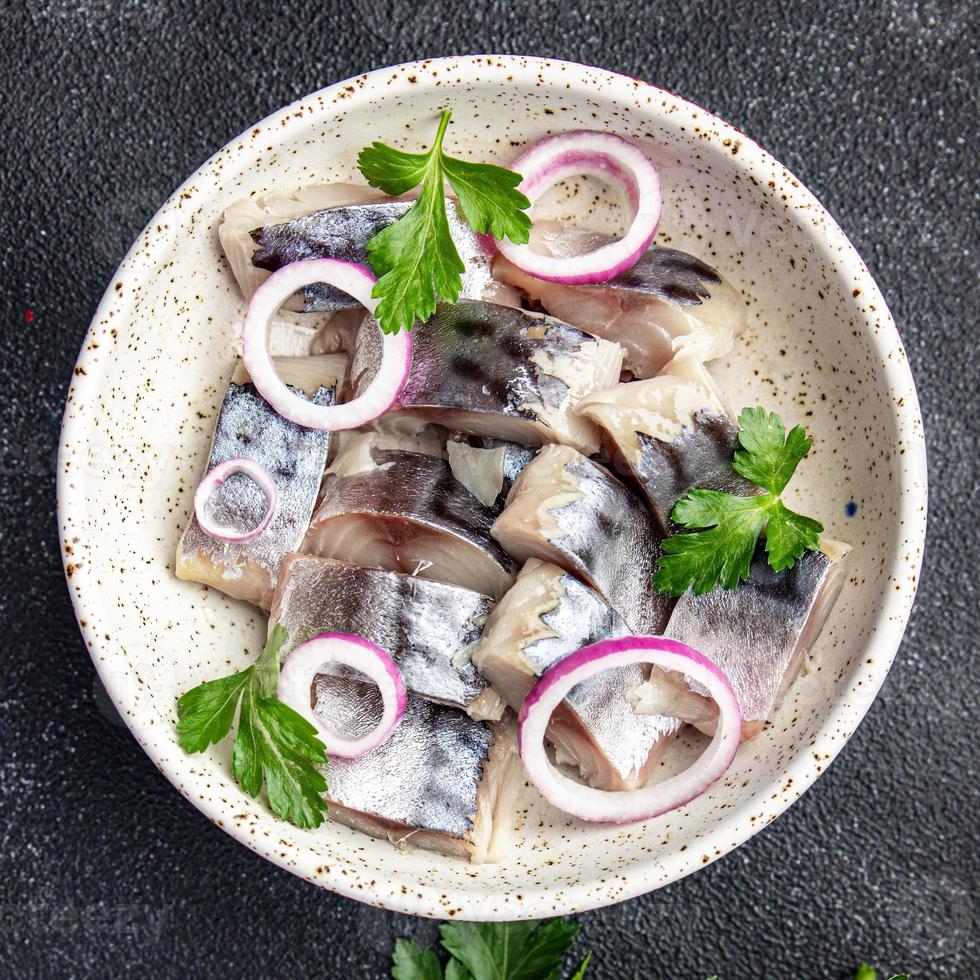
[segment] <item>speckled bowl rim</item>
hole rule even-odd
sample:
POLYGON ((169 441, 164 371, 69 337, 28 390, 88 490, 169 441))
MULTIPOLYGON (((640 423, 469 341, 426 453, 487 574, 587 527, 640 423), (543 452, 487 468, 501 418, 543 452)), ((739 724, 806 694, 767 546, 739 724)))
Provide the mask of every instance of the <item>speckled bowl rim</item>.
MULTIPOLYGON (((660 105, 650 111, 711 122, 721 137, 741 141, 736 165, 776 201, 784 194, 797 204, 798 221, 811 224, 814 242, 843 275, 855 280, 873 305, 878 326, 869 336, 893 399, 897 441, 905 447, 896 465, 897 521, 907 547, 895 547, 890 579, 917 583, 926 529, 926 455, 919 405, 911 373, 898 333, 878 287, 849 240, 813 195, 763 148, 735 128, 694 104, 637 79, 573 62, 512 55, 473 55, 434 59, 387 67, 342 81, 284 107, 245 132, 280 132, 300 106, 317 114, 346 88, 346 110, 367 99, 406 95, 432 83, 433 69, 469 80, 494 80, 554 86, 557 99, 568 86, 585 91, 594 77, 602 77, 608 97, 624 101, 635 99, 638 90, 649 90, 660 105)), ((905 630, 914 597, 914 586, 886 594, 865 651, 867 667, 854 676, 851 691, 862 695, 836 701, 813 742, 781 773, 781 783, 791 776, 796 795, 775 794, 754 809, 754 821, 733 811, 703 842, 707 853, 723 856, 770 823, 802 793, 840 752, 882 686, 905 630)), ((413 895, 382 887, 369 897, 339 876, 332 878, 315 872, 316 857, 310 852, 290 855, 288 862, 271 844, 264 845, 228 819, 230 806, 194 795, 193 761, 173 743, 151 744, 132 723, 134 736, 160 770, 199 810, 246 846, 289 871, 350 898, 400 912, 438 917, 444 914, 446 895, 422 880, 413 895)), ((626 884, 615 896, 604 896, 588 879, 571 886, 563 883, 558 898, 545 886, 525 891, 520 909, 508 909, 508 918, 578 913, 645 893, 683 877, 700 866, 678 856, 637 863, 622 873, 626 884)), ((63 420, 57 482, 59 528, 76 527, 76 507, 81 517, 85 504, 70 493, 65 463, 70 446, 87 441, 90 414, 71 410, 93 403, 103 382, 106 362, 89 356, 88 339, 114 300, 109 287, 101 302, 80 353, 63 420)), ((102 659, 102 614, 96 590, 80 595, 81 573, 68 577, 69 590, 85 643, 113 702, 128 722, 133 690, 102 659)), ((178 206, 184 189, 194 184, 198 193, 211 186, 210 166, 220 155, 244 156, 252 144, 239 135, 203 165, 171 195, 147 227, 168 229, 167 215, 178 206)), ((148 256, 146 236, 139 236, 110 282, 140 274, 150 259, 173 247, 172 232, 156 235, 148 256)), ((483 896, 461 892, 452 896, 458 918, 486 919, 496 917, 483 896)))

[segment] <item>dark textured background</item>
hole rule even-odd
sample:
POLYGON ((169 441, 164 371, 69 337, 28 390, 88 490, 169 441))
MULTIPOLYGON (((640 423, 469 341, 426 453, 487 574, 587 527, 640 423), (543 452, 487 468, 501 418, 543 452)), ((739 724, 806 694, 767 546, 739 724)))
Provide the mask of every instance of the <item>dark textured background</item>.
POLYGON ((3 313, 0 631, 4 655, 0 704, 0 976, 314 975, 322 979, 384 976, 394 935, 432 936, 436 926, 369 909, 316 889, 265 862, 213 827, 167 783, 108 709, 80 640, 62 579, 54 513, 54 462, 62 403, 77 350, 103 289, 129 244, 171 190, 222 144, 283 103, 356 72, 427 55, 473 52, 530 53, 588 62, 648 79, 706 106, 760 141, 817 193, 867 260, 891 305, 918 380, 929 442, 932 488, 930 540, 919 597, 896 666, 866 721, 828 774, 770 829, 710 868, 658 893, 582 917, 581 949, 594 948, 593 978, 847 978, 861 957, 923 977, 976 977, 977 849, 977 417, 977 26, 971 2, 755 4, 695 3, 515 4, 429 0, 419 12, 406 2, 116 4, 74 2, 0 6, 0 267, 3 313))

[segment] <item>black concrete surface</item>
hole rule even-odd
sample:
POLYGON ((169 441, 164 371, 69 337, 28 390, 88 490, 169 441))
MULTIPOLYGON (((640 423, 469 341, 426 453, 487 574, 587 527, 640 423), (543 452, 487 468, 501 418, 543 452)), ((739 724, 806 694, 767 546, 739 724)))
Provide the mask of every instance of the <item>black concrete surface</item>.
POLYGON ((656 894, 582 917, 581 950, 592 947, 594 980, 848 978, 862 957, 917 978, 977 975, 977 682, 978 444, 977 25, 972 2, 762 3, 505 3, 456 0, 165 4, 68 0, 60 3, 0 3, 0 278, 2 285, 0 592, 0 977, 233 976, 384 977, 394 936, 433 937, 435 925, 368 909, 312 887, 263 861, 210 824, 167 783, 108 709, 80 640, 62 579, 54 512, 54 462, 62 405, 75 356, 98 299, 126 248, 168 193, 219 146, 280 105, 349 74, 426 55, 489 51, 540 54, 596 64, 651 80, 706 106, 766 145, 815 191, 841 223, 880 281, 907 346, 924 404, 932 478, 930 543, 912 623, 884 691, 842 756, 803 799, 767 831, 708 869, 656 894))

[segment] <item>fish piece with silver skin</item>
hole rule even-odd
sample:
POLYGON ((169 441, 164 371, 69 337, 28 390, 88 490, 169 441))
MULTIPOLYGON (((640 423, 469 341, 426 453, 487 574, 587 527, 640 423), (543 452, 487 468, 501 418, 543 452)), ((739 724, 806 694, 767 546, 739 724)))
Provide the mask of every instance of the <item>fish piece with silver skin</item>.
POLYGON ((675 357, 657 378, 626 383, 587 395, 576 409, 603 429, 610 458, 624 466, 644 493, 651 510, 665 533, 673 530, 669 517, 676 502, 692 489, 710 489, 747 496, 761 492, 759 488, 736 473, 731 463, 738 447, 738 426, 725 409, 713 380, 701 361, 686 355, 675 357))
POLYGON ((501 496, 506 494, 519 474, 534 456, 534 450, 515 443, 484 437, 467 437, 457 434, 446 442, 446 454, 454 476, 485 506, 492 507, 502 503, 501 496))
MULTIPOLYGON (((219 239, 246 300, 268 274, 291 262, 312 258, 334 258, 368 266, 367 244, 378 232, 403 217, 414 202, 409 198, 392 199, 369 187, 341 183, 303 188, 291 195, 267 195, 238 202, 227 209, 219 230, 219 239)), ((468 226, 457 200, 446 198, 446 212, 452 237, 465 268, 462 278, 462 296, 516 304, 516 291, 494 279, 491 273, 491 246, 468 226)), ((327 284, 312 284, 285 306, 306 312, 333 312, 358 306, 355 299, 327 284)))
MULTIPOLYGON (((492 612, 472 660, 516 712, 535 681, 548 668, 585 645, 631 632, 623 620, 597 593, 557 566, 531 558, 524 566, 514 585, 492 612)), ((643 784, 682 723, 671 717, 634 714, 626 700, 626 691, 643 682, 649 672, 638 664, 604 672, 574 687, 551 716, 546 736, 555 747, 558 760, 575 765, 591 785, 608 790, 629 790, 643 784)))
MULTIPOLYGON (((244 457, 260 463, 270 474, 278 491, 277 508, 267 528, 257 537, 240 543, 220 540, 203 531, 193 513, 178 545, 175 570, 178 578, 200 582, 265 609, 269 609, 283 556, 300 548, 315 506, 330 443, 330 433, 304 428, 278 415, 253 386, 243 367, 239 364, 224 396, 209 453, 207 471, 231 458, 244 457)), ((273 358, 279 376, 298 393, 320 405, 334 405, 334 393, 346 370, 346 359, 336 354, 317 357, 273 358)), ((268 504, 260 488, 244 474, 230 476, 212 495, 207 505, 220 524, 244 531, 259 524, 268 504)))
MULTIPOLYGON (((666 635, 686 643, 714 661, 729 677, 741 710, 743 739, 755 738, 799 672, 808 651, 819 634, 844 584, 844 562, 850 546, 824 538, 819 552, 806 552, 790 569, 777 572, 770 567, 761 544, 754 558, 748 579, 734 589, 717 588, 698 597, 688 592, 679 599, 666 629, 666 635)), ((637 712, 657 715, 669 710, 708 734, 714 734, 718 709, 693 682, 689 685, 655 668, 647 681, 627 695, 637 712)))
POLYGON ((482 505, 453 476, 447 461, 413 452, 372 450, 375 468, 351 475, 328 474, 323 481, 322 500, 313 518, 301 551, 420 576, 500 598, 512 584, 518 567, 489 535, 496 511, 482 505))
POLYGON ((650 582, 660 554, 661 532, 636 495, 602 466, 568 446, 544 446, 522 472, 508 494, 505 508, 490 532, 502 548, 521 563, 532 557, 557 564, 593 588, 619 613, 633 633, 647 635, 664 632, 674 600, 652 590, 650 582))
MULTIPOLYGON (((453 305, 442 305, 428 321, 413 328, 413 360, 410 375, 395 408, 468 435, 487 436, 532 447, 561 441, 591 454, 599 448, 599 430, 591 421, 574 413, 575 405, 589 392, 611 386, 621 377, 622 349, 550 317, 485 302, 466 300, 453 305)), ((380 360, 381 334, 376 321, 366 317, 358 335, 352 359, 351 382, 355 394, 369 383, 380 360)))
MULTIPOLYGON (((747 305, 737 291, 715 268, 687 253, 655 245, 650 247, 632 268, 605 283, 571 286, 542 281, 520 270, 500 254, 494 260, 493 273, 501 282, 520 289, 529 300, 559 319, 601 337, 621 344, 626 350, 625 367, 636 378, 650 378, 659 373, 675 354, 684 352, 705 361, 728 355, 747 320, 747 305)), ((542 253, 563 256, 579 255, 611 242, 612 236, 551 221, 536 221, 531 232, 531 246, 542 253)))
MULTIPOLYGON (((328 817, 367 834, 391 841, 397 847, 419 847, 479 864, 497 862, 506 856, 513 828, 516 803, 524 782, 512 728, 506 724, 477 721, 461 711, 410 694, 404 715, 387 742, 357 759, 331 759, 328 771, 328 817)), ((314 713, 324 726, 354 736, 366 733, 381 720, 381 699, 377 687, 343 676, 318 674, 310 690, 314 713)))
POLYGON ((403 574, 293 552, 283 558, 269 620, 269 633, 278 622, 289 634, 281 650, 285 656, 298 643, 324 632, 339 632, 364 637, 386 651, 397 664, 409 692, 468 712, 473 717, 496 720, 503 716, 504 703, 470 659, 494 603, 488 596, 454 586, 403 574))
POLYGON ((337 448, 331 452, 331 459, 326 471, 327 475, 349 476, 370 471, 378 467, 373 451, 402 451, 418 453, 442 459, 447 459, 447 432, 439 426, 399 413, 392 413, 383 416, 358 429, 344 430, 334 433, 333 445, 337 448))

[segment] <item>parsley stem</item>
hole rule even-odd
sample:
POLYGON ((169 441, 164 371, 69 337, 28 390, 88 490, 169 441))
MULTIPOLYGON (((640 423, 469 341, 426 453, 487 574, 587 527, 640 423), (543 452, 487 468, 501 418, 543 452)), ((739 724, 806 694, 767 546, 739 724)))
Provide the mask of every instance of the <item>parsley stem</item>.
POLYGON ((436 135, 434 139, 433 146, 441 148, 443 140, 451 115, 451 110, 445 109, 442 113, 436 135))

